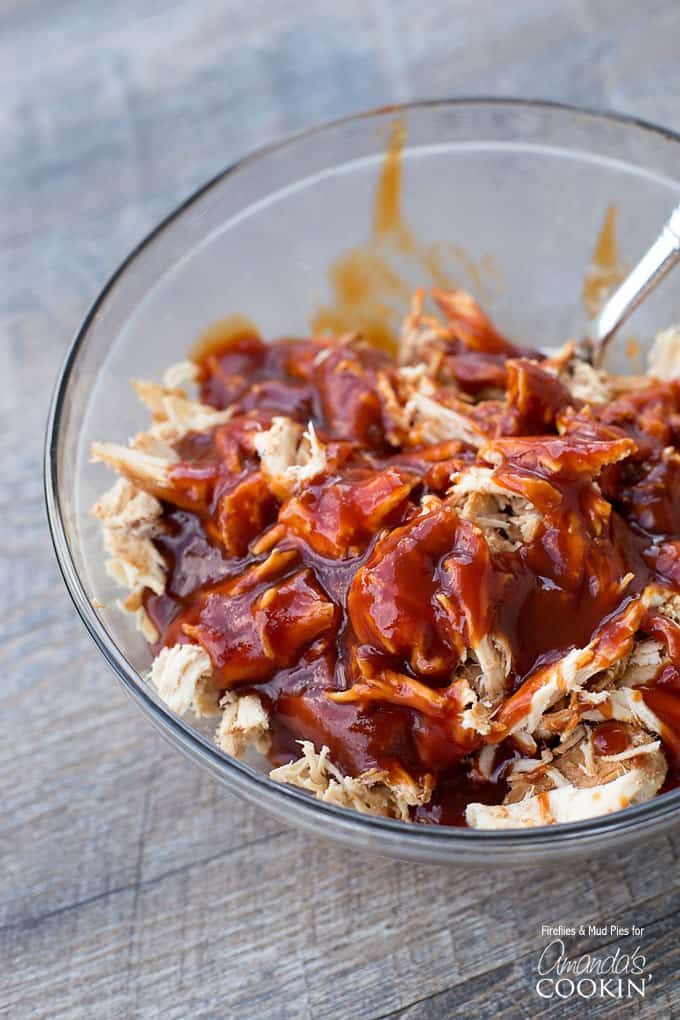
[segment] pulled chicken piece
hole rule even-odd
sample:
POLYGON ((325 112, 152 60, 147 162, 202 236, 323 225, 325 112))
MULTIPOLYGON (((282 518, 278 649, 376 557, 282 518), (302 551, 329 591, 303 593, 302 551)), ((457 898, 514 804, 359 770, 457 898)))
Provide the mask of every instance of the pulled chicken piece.
POLYGON ((658 333, 649 354, 648 363, 648 374, 661 380, 667 381, 680 378, 680 326, 676 325, 658 333))
POLYGON ((372 768, 355 777, 346 776, 329 759, 330 750, 325 744, 318 753, 311 741, 299 741, 303 754, 297 760, 274 769, 269 774, 275 781, 295 786, 308 791, 321 801, 365 813, 395 818, 406 821, 410 820, 410 809, 428 802, 432 792, 432 781, 430 776, 425 776, 421 784, 417 782, 401 768, 391 775, 388 771, 372 768))
POLYGON ((180 716, 191 709, 199 716, 211 716, 219 713, 219 691, 212 685, 213 669, 211 659, 201 647, 191 644, 181 644, 162 648, 152 663, 149 679, 169 708, 180 716))
POLYGON ((324 446, 317 437, 313 423, 309 422, 305 431, 300 425, 285 417, 274 417, 270 428, 255 435, 254 444, 261 461, 263 472, 275 494, 282 500, 296 492, 325 472, 327 468, 327 460, 324 446))
POLYGON ((271 742, 268 714, 258 695, 251 693, 241 694, 234 691, 227 691, 220 700, 219 706, 222 710, 222 717, 215 736, 216 743, 229 754, 240 759, 250 745, 262 754, 266 754, 269 749, 271 742))
POLYGON ((172 494, 172 487, 170 468, 180 458, 171 451, 163 451, 162 455, 148 453, 113 443, 93 443, 91 449, 91 462, 101 462, 112 468, 139 488, 161 500, 172 494))
POLYGON ((190 400, 181 390, 164 387, 152 382, 136 380, 133 384, 138 396, 151 412, 154 422, 148 432, 140 434, 133 441, 133 445, 143 448, 149 446, 149 439, 161 446, 171 446, 176 443, 189 432, 204 432, 228 422, 233 417, 230 407, 220 412, 207 405, 190 400))
POLYGON ((542 362, 542 368, 554 376, 567 390, 574 401, 597 404, 607 403, 614 396, 611 379, 606 372, 594 368, 589 362, 578 356, 575 341, 569 341, 554 354, 542 362))
POLYGON ((457 509, 463 519, 473 522, 482 530, 492 552, 514 552, 533 541, 541 525, 542 516, 528 499, 504 485, 491 468, 471 465, 460 472, 448 493, 452 503, 457 509))
POLYGON ((162 507, 159 501, 148 493, 135 487, 131 482, 121 477, 100 499, 92 508, 92 512, 102 523, 106 529, 142 535, 152 534, 162 514, 162 507))
POLYGON ((137 628, 150 643, 158 640, 158 632, 145 610, 142 599, 146 587, 160 596, 164 593, 166 581, 166 566, 162 556, 152 541, 162 515, 162 506, 155 497, 138 488, 125 478, 121 478, 92 508, 92 513, 102 522, 105 549, 110 557, 104 564, 108 575, 120 586, 130 591, 120 606, 126 611, 134 614, 137 628))
POLYGON ((163 648, 153 661, 149 676, 150 681, 171 710, 182 716, 191 709, 198 717, 210 717, 222 714, 215 736, 217 745, 234 757, 241 758, 250 745, 261 753, 266 753, 270 745, 269 716, 257 694, 228 691, 222 695, 214 683, 214 671, 209 655, 199 646, 188 643, 163 648))
POLYGON ((586 730, 581 739, 560 756, 536 762, 521 760, 514 763, 509 775, 511 789, 503 804, 492 806, 471 802, 466 809, 466 819, 471 827, 485 829, 523 828, 578 821, 612 812, 653 797, 662 786, 667 772, 667 763, 658 739, 654 739, 644 730, 627 727, 623 734, 625 748, 611 753, 601 753, 598 749, 598 728, 586 730))
POLYGON ((489 437, 469 415, 460 410, 445 405, 421 390, 415 390, 411 396, 406 411, 410 416, 412 425, 421 425, 419 436, 431 443, 453 439, 477 448, 482 447, 487 441, 489 437))
POLYGON ((629 654, 633 646, 635 634, 645 613, 644 599, 632 599, 627 606, 604 623, 586 647, 573 649, 553 663, 540 667, 524 681, 518 689, 506 700, 498 714, 497 720, 511 735, 523 732, 532 735, 538 728, 546 711, 554 705, 566 694, 580 691, 587 681, 629 654))
POLYGON ((194 361, 186 359, 172 365, 163 373, 163 383, 165 387, 172 390, 176 390, 180 388, 186 383, 198 383, 200 378, 200 369, 198 364, 194 361))

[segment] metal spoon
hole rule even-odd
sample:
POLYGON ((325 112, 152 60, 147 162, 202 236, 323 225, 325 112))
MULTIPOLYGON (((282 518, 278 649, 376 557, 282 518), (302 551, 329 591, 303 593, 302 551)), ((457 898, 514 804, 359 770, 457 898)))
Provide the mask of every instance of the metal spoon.
POLYGON ((585 344, 589 358, 596 366, 601 364, 608 343, 622 324, 666 275, 680 260, 680 205, 678 205, 663 228, 660 235, 625 279, 607 301, 599 313, 591 322, 585 344))

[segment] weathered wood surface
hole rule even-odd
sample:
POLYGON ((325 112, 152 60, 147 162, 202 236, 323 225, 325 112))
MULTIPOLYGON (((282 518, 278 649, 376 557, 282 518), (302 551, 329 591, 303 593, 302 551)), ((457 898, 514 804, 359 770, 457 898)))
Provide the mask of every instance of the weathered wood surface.
MULTIPOLYGON (((675 0, 585 0, 496 2, 485 0, 310 3, 123 0, 5 0, 0 9, 0 265, 2 513, 0 520, 2 639, 2 760, 0 1014, 13 1018, 114 1017, 362 1018, 581 1016, 579 1009, 541 1004, 534 991, 541 923, 615 922, 647 928, 641 942, 654 976, 647 997, 630 1014, 648 1017, 680 1016, 678 933, 680 833, 634 851, 538 873, 473 875, 450 869, 424 869, 352 854, 282 827, 228 795, 169 749, 128 703, 88 640, 65 594, 46 536, 40 466, 44 416, 57 367, 89 302, 130 247, 187 193, 239 154, 280 133, 362 107, 427 95, 500 93, 555 98, 622 109, 680 129, 680 7, 675 0)), ((588 1007, 593 1016, 620 1015, 614 1003, 598 1000, 588 1007)), ((582 947, 629 945, 629 939, 582 939, 582 947)))

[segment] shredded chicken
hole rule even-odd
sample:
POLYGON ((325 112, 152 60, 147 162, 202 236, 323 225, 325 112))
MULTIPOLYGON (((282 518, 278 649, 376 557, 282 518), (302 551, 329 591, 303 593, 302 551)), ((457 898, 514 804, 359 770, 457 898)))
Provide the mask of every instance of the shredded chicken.
POLYGON ((149 679, 170 709, 181 716, 191 708, 199 716, 211 716, 218 714, 220 693, 212 684, 213 667, 209 656, 201 647, 191 644, 180 644, 162 649, 152 663, 149 679))
MULTIPOLYGON (((386 436, 389 442, 398 447, 404 440, 410 428, 412 414, 408 409, 408 404, 402 401, 399 394, 385 372, 378 372, 376 376, 376 389, 381 398, 387 427, 386 436)), ((409 394, 412 387, 408 382, 404 388, 409 394)))
POLYGON ((129 594, 120 605, 126 611, 134 614, 137 628, 149 642, 158 640, 158 632, 145 610, 142 599, 143 589, 148 588, 160 595, 165 589, 165 562, 152 540, 162 513, 161 503, 149 494, 139 489, 125 478, 121 478, 92 508, 92 513, 100 519, 103 525, 104 546, 110 557, 105 564, 108 575, 121 587, 128 589, 129 594))
POLYGON ((492 781, 494 770, 497 751, 497 746, 493 744, 486 744, 477 752, 471 756, 471 760, 473 761, 477 772, 481 778, 487 781, 492 781))
POLYGON ((470 827, 480 829, 516 829, 579 821, 611 813, 654 796, 661 786, 648 778, 642 769, 634 768, 609 783, 586 789, 578 788, 569 784, 531 796, 512 804, 493 806, 476 803, 469 804, 466 809, 466 821, 470 827))
POLYGON ((222 715, 215 736, 216 743, 229 754, 237 758, 242 757, 249 745, 264 755, 270 747, 269 716, 258 695, 253 693, 241 694, 235 690, 221 693, 212 683, 213 669, 210 657, 199 645, 183 644, 161 649, 153 663, 148 677, 170 709, 181 715, 192 709, 198 717, 222 715))
POLYGON ((492 552, 516 551, 521 545, 530 543, 535 536, 541 523, 541 516, 527 499, 509 490, 497 481, 494 469, 473 465, 462 470, 449 492, 449 496, 463 518, 475 523, 483 532, 492 552))
POLYGON ((632 687, 653 682, 667 658, 663 645, 654 639, 637 640, 637 642, 626 663, 619 681, 621 685, 632 687))
POLYGON ((220 701, 220 707, 223 711, 221 720, 216 733, 216 743, 229 754, 238 758, 242 757, 247 747, 254 746, 256 750, 265 755, 270 745, 269 716, 257 694, 240 694, 235 691, 227 691, 220 701))
POLYGON ((661 722, 653 711, 647 705, 641 692, 630 687, 624 687, 606 692, 604 698, 586 691, 579 693, 579 701, 582 707, 581 714, 583 719, 593 721, 601 721, 612 719, 642 726, 650 733, 659 734, 662 730, 661 722))
POLYGON ((424 314, 425 291, 421 288, 414 292, 409 313, 403 321, 400 332, 399 353, 399 360, 402 365, 408 365, 413 362, 418 361, 423 362, 427 357, 427 348, 430 344, 448 336, 448 332, 436 318, 424 314))
MULTIPOLYGON (((375 712, 379 765, 351 776, 307 739, 297 760, 271 770, 272 779, 304 789, 326 803, 405 821, 432 798, 436 777, 415 778, 392 760, 391 725, 411 726, 414 774, 463 762, 475 778, 508 788, 503 805, 468 804, 467 823, 476 828, 518 828, 591 818, 655 796, 668 770, 663 748, 680 752, 670 678, 680 648, 680 573, 672 493, 680 473, 676 437, 680 400, 673 386, 618 379, 591 366, 570 342, 550 358, 522 351, 500 334, 470 294, 431 290, 438 315, 425 312, 425 291, 418 291, 402 327, 399 365, 352 334, 297 343, 281 357, 258 340, 245 342, 233 364, 184 361, 168 368, 162 383, 133 383, 153 421, 126 446, 95 442, 91 460, 106 463, 122 476, 91 510, 101 521, 109 575, 127 592, 123 604, 147 640, 158 647, 176 632, 196 643, 161 648, 148 677, 173 712, 220 717, 214 740, 229 755, 268 751, 281 720, 258 684, 281 686, 304 735, 310 716, 306 678, 327 697, 329 714, 321 720, 333 735, 339 711, 356 727, 375 712), (583 605, 583 647, 575 647, 547 597, 546 627, 515 691, 513 613, 527 610, 539 619, 538 602, 543 591, 565 591, 564 606, 583 605), (178 578, 192 597, 179 607, 170 632, 159 633, 144 606, 166 592, 168 568, 159 536, 175 537, 171 594, 178 578), (216 401, 222 391, 236 402, 222 411, 191 397, 200 382, 216 401), (303 405, 321 411, 322 437, 294 419, 303 405), (628 527, 649 538, 648 547, 625 541, 628 527), (200 441, 180 443, 188 433, 202 434, 200 441), (618 753, 601 752, 610 736, 618 753), (628 731, 628 745, 619 744, 621 726, 628 731), (337 647, 352 651, 334 661, 337 647)), ((680 326, 659 333, 650 357, 650 372, 662 380, 680 379, 680 326)), ((153 618, 166 619, 169 600, 163 599, 153 618)))
POLYGON ((313 424, 309 422, 306 430, 296 423, 285 417, 275 417, 269 430, 256 433, 254 440, 254 445, 260 457, 263 471, 276 495, 283 499, 299 490, 306 484, 325 472, 327 464, 325 448, 317 437, 313 424))
POLYGON ((119 585, 132 591, 140 591, 147 588, 159 595, 165 590, 165 562, 151 539, 116 529, 105 529, 104 534, 105 549, 111 556, 106 565, 107 572, 119 585))
POLYGON ((481 669, 479 680, 480 696, 495 703, 505 692, 505 682, 510 672, 512 661, 511 649, 507 640, 504 636, 498 633, 488 633, 474 646, 474 653, 481 669))
POLYGON ((662 615, 677 625, 680 625, 680 595, 674 592, 658 588, 654 588, 650 601, 650 608, 655 609, 662 615))
POLYGON ((161 516, 162 510, 160 502, 148 493, 135 487, 129 480, 120 477, 113 486, 92 508, 92 512, 107 529, 143 535, 152 533, 161 516))
POLYGON ((420 425, 422 436, 429 442, 436 442, 449 439, 458 440, 474 447, 481 447, 488 441, 488 437, 476 424, 471 417, 444 405, 424 392, 416 391, 410 397, 406 410, 411 416, 413 423, 420 425))
POLYGON ((204 432, 228 422, 232 415, 230 408, 219 412, 210 406, 190 400, 182 391, 167 388, 149 381, 137 381, 133 384, 139 397, 152 413, 155 422, 148 431, 137 436, 133 442, 136 447, 144 448, 149 445, 148 436, 156 443, 170 447, 189 432, 204 432))
POLYGON ((567 692, 578 690, 591 677, 597 674, 601 667, 591 654, 591 645, 584 648, 575 648, 560 659, 543 669, 540 684, 536 684, 524 709, 515 716, 509 710, 506 714, 511 717, 510 732, 525 731, 531 735, 537 729, 545 712, 551 707, 567 692))
POLYGON ((169 469, 173 462, 179 459, 176 454, 161 457, 112 443, 93 443, 91 449, 91 458, 93 462, 101 462, 112 468, 141 488, 154 495, 162 497, 164 492, 170 488, 169 469))
POLYGON ((492 732, 492 718, 496 706, 490 701, 480 701, 475 691, 470 691, 469 706, 461 709, 461 726, 482 736, 486 736, 492 732))
POLYGON ((577 355, 575 342, 570 341, 552 356, 541 363, 541 367, 557 377, 574 399, 590 403, 605 403, 612 399, 612 391, 607 373, 594 368, 590 363, 577 355))
POLYGON ((418 359, 426 356, 426 349, 427 345, 439 339, 440 333, 430 325, 417 325, 406 319, 400 334, 399 358, 402 365, 409 365, 418 359))
POLYGON ((200 372, 199 367, 194 361, 184 360, 170 366, 165 372, 163 376, 163 383, 166 388, 175 390, 180 388, 186 383, 195 383, 198 381, 200 372))
MULTIPOLYGON (((543 763, 543 769, 548 765, 550 774, 547 788, 554 784, 555 778, 554 773, 559 772, 558 785, 569 783, 578 787, 590 787, 606 783, 617 777, 621 771, 620 762, 659 751, 660 742, 637 724, 625 725, 620 728, 626 733, 628 743, 626 751, 611 755, 595 753, 593 740, 595 732, 590 726, 581 724, 575 732, 578 739, 558 746, 553 752, 547 751, 548 761, 543 763)), ((546 788, 547 770, 537 769, 527 775, 519 768, 522 759, 512 765, 508 773, 511 789, 505 802, 513 802, 520 799, 529 791, 534 793, 546 788)), ((665 757, 661 754, 653 758, 645 758, 644 767, 658 771, 662 782, 667 769, 665 757)))
POLYGON ((658 740, 651 740, 645 731, 631 728, 629 732, 629 747, 615 754, 601 755, 594 752, 591 730, 586 730, 577 743, 555 758, 547 751, 541 760, 519 760, 512 765, 508 775, 511 789, 502 805, 469 804, 466 810, 466 819, 472 827, 489 829, 530 827, 584 819, 607 813, 650 798, 658 792, 665 779, 667 764, 658 740))
POLYGON ((645 611, 646 601, 644 594, 642 598, 633 601, 604 627, 584 648, 575 648, 558 660, 536 670, 503 705, 498 715, 498 721, 508 727, 509 732, 520 738, 523 733, 533 736, 543 719, 545 713, 567 694, 581 691, 587 681, 620 660, 627 658, 634 645, 634 635, 645 611), (615 641, 608 639, 613 627, 619 627, 615 641))
POLYGON ((329 748, 324 745, 318 753, 311 741, 299 741, 304 754, 295 761, 272 770, 269 778, 296 786, 313 793, 316 798, 325 802, 367 813, 410 820, 410 808, 427 802, 431 798, 432 782, 427 776, 421 786, 404 772, 395 777, 382 770, 371 769, 355 777, 345 776, 329 759, 329 748))
POLYGON ((149 381, 135 381, 133 384, 138 395, 151 412, 153 419, 151 427, 133 438, 129 447, 108 443, 92 443, 91 453, 93 462, 101 461, 152 495, 163 498, 171 487, 167 469, 179 459, 172 445, 189 432, 204 432, 230 421, 231 409, 218 411, 211 407, 191 400, 179 386, 180 382, 196 380, 198 369, 192 362, 183 362, 170 368, 166 374, 165 387, 149 381))
MULTIPOLYGON (((468 650, 464 661, 457 668, 452 688, 456 690, 456 701, 462 728, 487 737, 492 731, 492 719, 504 692, 505 681, 511 666, 509 647, 501 645, 499 650, 492 654, 498 655, 498 659, 486 664, 487 674, 483 667, 484 652, 480 655, 468 650)), ((482 642, 492 646, 490 636, 482 642)))
POLYGON ((560 380, 570 392, 573 398, 589 403, 604 403, 611 399, 611 393, 604 373, 600 372, 587 362, 575 357, 568 363, 563 374, 559 376, 560 380))
POLYGON ((658 333, 649 354, 648 363, 648 374, 662 380, 671 380, 680 377, 680 325, 676 325, 658 333))

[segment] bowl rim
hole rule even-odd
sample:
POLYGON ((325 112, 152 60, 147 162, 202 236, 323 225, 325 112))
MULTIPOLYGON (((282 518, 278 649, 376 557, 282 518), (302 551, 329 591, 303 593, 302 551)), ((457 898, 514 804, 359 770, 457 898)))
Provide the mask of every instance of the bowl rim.
POLYGON ((456 826, 422 825, 358 812, 314 799, 298 788, 276 782, 240 760, 231 757, 153 697, 142 677, 133 669, 95 612, 79 575, 70 550, 59 499, 59 443, 63 409, 68 386, 80 352, 103 303, 142 252, 209 191, 259 159, 298 142, 348 124, 434 107, 510 107, 591 117, 619 125, 634 127, 680 145, 679 132, 633 115, 550 100, 479 95, 422 99, 376 107, 327 120, 281 137, 254 149, 230 164, 190 194, 136 244, 111 275, 89 309, 67 351, 55 384, 46 424, 43 465, 43 481, 49 533, 62 577, 76 610, 93 641, 130 696, 165 735, 173 737, 189 755, 200 760, 203 765, 236 781, 236 792, 252 787, 250 799, 257 807, 258 790, 267 802, 273 799, 296 806, 309 819, 334 822, 328 834, 360 829, 376 836, 376 850, 380 849, 381 836, 398 840, 413 853, 425 849, 489 853, 502 849, 535 852, 571 847, 583 837, 583 843, 634 831, 643 822, 651 823, 680 814, 680 788, 617 812, 581 821, 527 829, 479 830, 456 826))

